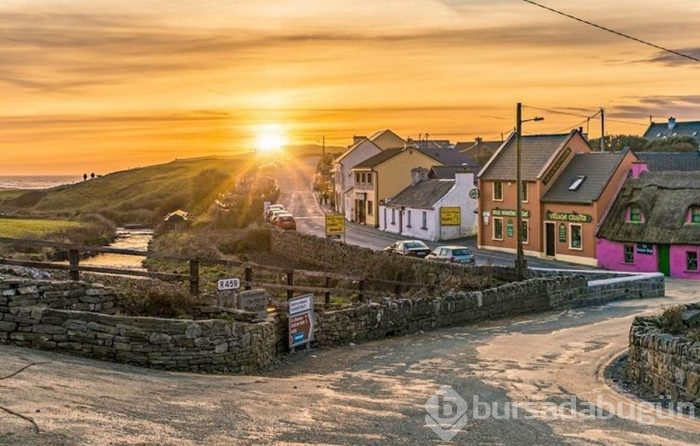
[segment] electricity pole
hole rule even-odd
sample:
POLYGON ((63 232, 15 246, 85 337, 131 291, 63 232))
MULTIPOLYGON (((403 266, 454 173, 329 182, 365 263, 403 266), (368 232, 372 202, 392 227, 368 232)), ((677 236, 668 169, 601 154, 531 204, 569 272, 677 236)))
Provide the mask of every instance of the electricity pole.
POLYGON ((601 107, 600 111, 601 115, 601 136, 600 147, 600 151, 603 152, 605 151, 605 112, 604 108, 601 107))

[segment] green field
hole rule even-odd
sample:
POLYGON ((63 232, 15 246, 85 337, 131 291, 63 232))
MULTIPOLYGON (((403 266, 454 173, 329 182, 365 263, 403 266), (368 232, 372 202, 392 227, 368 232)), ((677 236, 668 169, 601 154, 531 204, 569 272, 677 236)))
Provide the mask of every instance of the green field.
POLYGON ((100 214, 117 224, 138 224, 155 226, 165 214, 178 209, 185 210, 196 216, 206 211, 219 192, 227 190, 241 171, 253 168, 254 160, 248 154, 232 157, 212 157, 176 160, 169 163, 138 168, 117 172, 76 184, 57 187, 52 189, 0 194, 0 211, 22 216, 26 214, 50 218, 73 218, 88 214, 100 214))
POLYGON ((0 218, 0 237, 20 238, 25 237, 37 237, 59 232, 63 230, 80 227, 82 223, 62 220, 26 219, 0 218))

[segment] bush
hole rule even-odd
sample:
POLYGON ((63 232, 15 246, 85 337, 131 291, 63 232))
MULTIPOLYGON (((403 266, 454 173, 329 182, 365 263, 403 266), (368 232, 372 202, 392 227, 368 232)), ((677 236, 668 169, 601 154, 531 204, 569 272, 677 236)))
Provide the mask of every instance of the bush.
POLYGON ((192 309, 197 303, 190 295, 173 287, 152 287, 145 289, 132 289, 120 296, 120 305, 124 314, 134 316, 145 316, 165 318, 172 318, 189 317, 192 309))
POLYGON ((271 244, 271 231, 267 228, 254 228, 247 231, 242 237, 235 239, 231 239, 221 242, 218 246, 221 252, 229 255, 250 252, 256 252, 269 251, 271 244))
POLYGON ((685 327, 682 318, 684 307, 682 306, 675 306, 669 308, 665 310, 660 319, 660 325, 662 329, 669 333, 674 334, 679 334, 685 331, 685 327))

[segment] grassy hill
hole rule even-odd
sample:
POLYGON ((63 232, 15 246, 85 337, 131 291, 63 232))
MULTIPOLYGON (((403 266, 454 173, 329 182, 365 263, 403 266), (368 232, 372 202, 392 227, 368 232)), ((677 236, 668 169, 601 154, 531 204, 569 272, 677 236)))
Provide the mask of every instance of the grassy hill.
POLYGON ((248 154, 231 157, 213 157, 177 160, 169 163, 122 171, 79 183, 45 190, 27 191, 20 194, 12 193, 0 194, 0 211, 13 214, 46 217, 74 218, 87 214, 100 214, 117 224, 135 224, 154 225, 167 213, 177 209, 183 209, 195 215, 205 212, 218 193, 225 190, 232 185, 237 174, 253 165, 253 161, 248 154))

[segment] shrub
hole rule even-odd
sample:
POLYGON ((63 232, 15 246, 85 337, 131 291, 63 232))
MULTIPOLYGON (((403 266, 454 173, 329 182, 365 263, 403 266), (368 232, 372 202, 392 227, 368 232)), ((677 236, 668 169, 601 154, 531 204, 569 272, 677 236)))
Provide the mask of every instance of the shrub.
POLYGON ((682 316, 684 310, 684 306, 676 306, 666 309, 661 316, 660 322, 661 328, 669 333, 674 334, 679 334, 683 332, 685 327, 683 323, 682 316))
POLYGON ((139 288, 129 290, 120 296, 120 305, 122 310, 126 315, 168 318, 189 317, 192 307, 196 304, 195 300, 188 294, 172 287, 157 287, 153 286, 144 290, 139 288))

